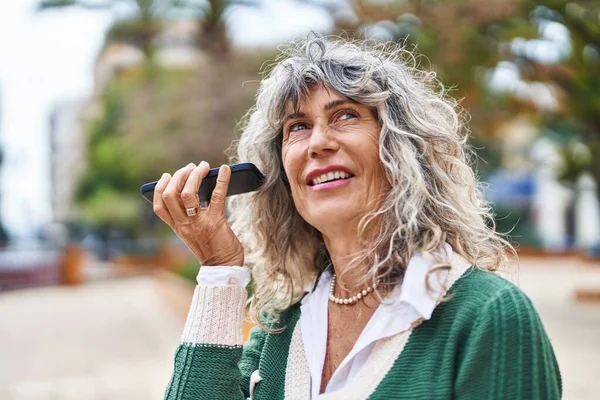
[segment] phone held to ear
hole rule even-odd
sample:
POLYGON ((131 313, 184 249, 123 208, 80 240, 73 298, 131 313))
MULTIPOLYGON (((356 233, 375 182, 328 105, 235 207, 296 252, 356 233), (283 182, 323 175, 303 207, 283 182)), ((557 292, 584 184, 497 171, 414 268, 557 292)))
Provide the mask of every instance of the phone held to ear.
MULTIPOLYGON (((264 176, 254 164, 250 163, 230 164, 231 176, 228 189, 227 196, 251 192, 256 190, 261 186, 264 181, 264 176)), ((202 181, 198 193, 200 203, 209 201, 216 184, 219 167, 210 169, 207 175, 202 181)), ((142 196, 151 203, 153 204, 154 190, 158 181, 142 184, 141 191, 142 196)))

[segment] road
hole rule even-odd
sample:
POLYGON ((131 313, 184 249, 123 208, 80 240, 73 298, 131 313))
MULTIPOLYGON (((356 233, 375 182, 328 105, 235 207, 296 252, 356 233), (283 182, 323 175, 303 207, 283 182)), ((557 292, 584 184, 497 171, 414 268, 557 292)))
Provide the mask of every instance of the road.
MULTIPOLYGON (((76 287, 51 287, 0 293, 0 400, 112 400, 116 399, 139 400, 161 399, 172 369, 173 355, 179 340, 190 291, 176 286, 168 290, 152 276, 139 276, 122 279, 111 279, 76 287)), ((521 259, 519 273, 511 275, 534 302, 553 344, 562 372, 564 384, 564 400, 600 400, 600 304, 578 304, 573 299, 574 289, 581 287, 600 287, 600 264, 593 267, 574 258, 521 259)))
POLYGON ((563 399, 568 400, 600 400, 600 303, 577 303, 574 298, 575 289, 600 289, 600 264, 591 265, 574 258, 539 258, 537 259, 521 259, 518 277, 518 284, 532 300, 540 316, 553 345, 563 378, 563 399))
POLYGON ((183 320, 169 309, 159 294, 153 277, 147 276, 116 280, 109 280, 77 287, 51 287, 39 289, 30 289, 0 294, 0 400, 102 400, 115 399, 140 400, 161 399, 172 369, 173 357, 183 326, 183 320))

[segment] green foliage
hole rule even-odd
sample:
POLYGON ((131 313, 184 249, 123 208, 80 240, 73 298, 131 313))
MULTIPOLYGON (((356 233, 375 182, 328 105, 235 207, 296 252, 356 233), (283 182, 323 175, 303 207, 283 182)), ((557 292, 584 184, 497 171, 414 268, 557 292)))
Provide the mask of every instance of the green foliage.
MULTIPOLYGON (((600 183, 600 53, 600 0, 497 0, 449 0, 445 1, 409 0, 398 2, 385 2, 370 0, 346 0, 341 7, 328 6, 332 11, 349 6, 353 12, 335 13, 350 18, 336 17, 338 31, 345 30, 359 36, 369 32, 369 28, 384 29, 392 39, 416 46, 432 65, 445 85, 457 85, 451 95, 459 99, 471 116, 470 127, 480 145, 489 142, 499 126, 516 114, 524 114, 543 122, 548 112, 540 110, 531 100, 520 97, 515 93, 509 96, 491 92, 485 82, 486 73, 501 61, 511 61, 519 71, 522 80, 550 85, 560 104, 559 109, 550 116, 574 122, 578 129, 574 131, 562 131, 569 139, 564 142, 580 141, 588 147, 593 155, 590 169, 600 183), (561 24, 568 29, 570 50, 559 61, 552 63, 541 61, 532 47, 512 46, 514 39, 526 40, 536 39, 538 43, 547 40, 542 34, 550 22, 561 24)), ((570 160, 568 148, 564 153, 566 163, 576 167, 570 160)), ((575 172, 573 168, 565 177, 574 178, 575 172)))
POLYGON ((128 92, 127 86, 116 80, 108 88, 102 99, 104 113, 102 117, 92 122, 89 127, 89 134, 88 167, 79 183, 75 198, 81 212, 82 221, 90 224, 122 228, 133 234, 139 231, 140 209, 139 194, 132 189, 136 183, 135 166, 131 164, 129 155, 134 149, 124 143, 119 131, 124 112, 126 96, 128 92))
POLYGON ((193 70, 175 70, 157 69, 150 80, 140 67, 124 71, 112 80, 100 98, 104 113, 88 125, 88 168, 79 184, 76 199, 86 221, 98 225, 103 224, 124 229, 134 235, 147 234, 157 228, 151 206, 139 195, 139 188, 143 183, 157 180, 165 172, 173 173, 190 162, 198 163, 204 159, 214 167, 228 161, 224 153, 234 138, 236 124, 252 104, 257 85, 243 82, 256 81, 261 63, 273 54, 255 52, 235 54, 231 62, 214 63, 208 60, 193 70))
POLYGON ((124 105, 124 91, 117 81, 108 87, 102 98, 102 105, 104 109, 104 115, 90 124, 88 137, 89 149, 88 157, 89 161, 89 167, 81 180, 76 193, 76 200, 81 201, 90 197, 100 188, 111 188, 118 191, 128 187, 131 182, 127 182, 127 174, 121 174, 126 168, 127 159, 126 150, 120 144, 120 138, 118 134, 119 124, 122 117, 124 105))
POLYGON ((138 233, 137 227, 139 224, 141 211, 140 207, 145 205, 138 200, 137 196, 133 196, 129 193, 122 193, 108 187, 98 187, 94 192, 94 194, 88 198, 80 206, 82 221, 94 225, 98 225, 122 228, 132 234, 138 233))
POLYGON ((153 41, 160 31, 161 26, 161 22, 152 17, 145 18, 139 15, 132 18, 128 18, 116 21, 106 33, 106 42, 126 42, 141 49, 144 54, 147 61, 152 60, 155 52, 153 41))
POLYGON ((196 284, 196 278, 198 274, 200 267, 200 263, 196 260, 190 260, 183 263, 179 266, 176 269, 177 274, 183 278, 191 283, 196 284))
POLYGON ((479 137, 475 137, 470 141, 475 151, 474 159, 472 162, 475 170, 479 178, 485 180, 487 177, 496 170, 501 163, 502 159, 502 150, 498 141, 488 139, 483 141, 479 137))
MULTIPOLYGON (((582 171, 590 171, 595 178, 600 196, 600 81, 599 77, 600 67, 600 0, 577 1, 555 0, 547 1, 524 1, 524 11, 530 14, 529 25, 530 31, 537 32, 545 23, 552 22, 561 24, 568 29, 570 50, 562 59, 555 63, 544 63, 535 58, 531 52, 523 51, 514 51, 507 55, 520 69, 523 79, 533 82, 539 82, 549 85, 555 90, 556 96, 560 101, 559 108, 555 111, 547 113, 542 121, 545 129, 557 132, 565 138, 561 142, 570 144, 562 150, 565 167, 562 174, 562 180, 572 183, 582 171), (581 143, 587 146, 591 159, 581 161, 577 154, 572 152, 571 143, 581 143)), ((513 33, 510 37, 516 37, 513 33)))
POLYGON ((548 116, 541 121, 543 127, 542 134, 550 139, 554 142, 559 144, 559 150, 562 160, 562 164, 558 178, 564 185, 569 186, 573 185, 582 173, 592 173, 594 157, 588 145, 584 144, 579 133, 582 131, 581 122, 563 117, 552 116, 548 116))
MULTIPOLYGON (((459 100, 470 116, 469 126, 479 148, 494 148, 494 134, 498 127, 515 113, 510 108, 511 103, 501 95, 490 91, 484 83, 485 72, 496 65, 501 56, 497 49, 503 39, 503 26, 510 24, 519 13, 519 0, 502 0, 491 2, 487 0, 454 0, 442 1, 410 0, 399 2, 384 2, 369 0, 347 0, 341 8, 350 6, 353 13, 331 13, 335 15, 350 15, 347 19, 336 17, 337 33, 350 31, 352 36, 369 36, 373 29, 386 31, 388 38, 404 44, 409 49, 416 47, 420 56, 416 61, 426 69, 433 69, 446 88, 451 88, 448 94, 459 100)), ((482 171, 498 167, 499 157, 494 157, 479 166, 482 171)))
POLYGON ((505 206, 501 207, 497 206, 494 211, 495 230, 500 233, 506 234, 511 242, 517 247, 539 247, 543 244, 533 221, 527 209, 515 207, 509 207, 505 206))

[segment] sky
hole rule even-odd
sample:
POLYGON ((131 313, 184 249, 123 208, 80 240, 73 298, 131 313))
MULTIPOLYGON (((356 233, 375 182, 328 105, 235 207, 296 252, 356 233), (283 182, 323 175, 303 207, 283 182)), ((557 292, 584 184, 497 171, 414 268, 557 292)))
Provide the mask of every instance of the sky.
MULTIPOLYGON (((111 11, 90 11, 73 8, 47 11, 40 13, 34 11, 38 0, 0 1, 0 144, 3 154, 3 164, 0 170, 0 216, 6 228, 17 238, 27 238, 38 228, 52 221, 50 201, 49 116, 53 107, 59 104, 88 97, 93 91, 92 71, 95 59, 102 44, 104 33, 116 16, 111 11)), ((232 27, 230 34, 234 45, 275 45, 309 30, 327 31, 333 23, 324 11, 308 6, 297 6, 281 0, 263 0, 260 8, 235 8, 228 17, 232 27)))

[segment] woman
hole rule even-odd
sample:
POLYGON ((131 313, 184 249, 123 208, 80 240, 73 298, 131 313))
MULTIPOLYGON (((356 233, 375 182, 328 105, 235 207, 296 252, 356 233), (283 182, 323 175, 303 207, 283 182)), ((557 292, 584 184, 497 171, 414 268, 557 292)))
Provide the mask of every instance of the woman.
POLYGON ((205 162, 180 169, 172 177, 164 173, 155 190, 154 209, 203 263, 182 340, 176 354, 174 373, 165 394, 167 399, 497 399, 555 399, 561 396, 561 379, 550 342, 528 298, 512 284, 492 273, 504 263, 511 246, 489 227, 490 209, 478 190, 476 178, 468 164, 469 152, 458 106, 437 90, 434 76, 410 66, 411 55, 391 46, 372 47, 339 40, 316 38, 291 45, 260 85, 255 107, 251 109, 237 148, 237 160, 255 163, 268 177, 259 192, 231 199, 231 229, 224 214, 225 195, 231 172, 223 165, 209 207, 198 209, 197 190, 209 167, 205 162), (251 265, 256 287, 250 310, 257 324, 246 344, 242 346, 241 328, 250 273, 245 265, 251 265))

